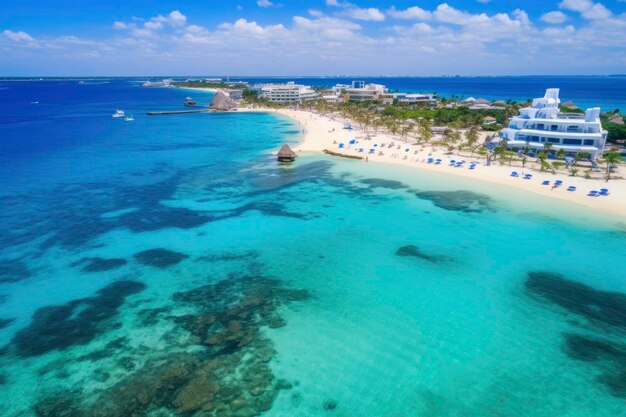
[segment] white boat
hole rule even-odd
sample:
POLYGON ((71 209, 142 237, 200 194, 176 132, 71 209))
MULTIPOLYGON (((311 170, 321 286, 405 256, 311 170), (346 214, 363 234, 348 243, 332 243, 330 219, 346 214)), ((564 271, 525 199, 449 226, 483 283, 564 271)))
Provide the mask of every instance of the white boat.
POLYGON ((125 117, 125 112, 122 110, 116 110, 116 112, 111 116, 114 118, 121 118, 125 117))
POLYGON ((124 119, 124 121, 131 122, 129 121, 134 121, 134 119, 133 115, 128 115, 130 116, 125 116, 124 119))

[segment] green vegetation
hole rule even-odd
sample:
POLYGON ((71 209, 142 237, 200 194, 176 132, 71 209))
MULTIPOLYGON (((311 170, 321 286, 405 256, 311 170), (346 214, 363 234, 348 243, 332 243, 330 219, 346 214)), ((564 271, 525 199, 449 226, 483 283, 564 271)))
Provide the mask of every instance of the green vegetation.
POLYGON ((608 131, 607 140, 608 142, 615 143, 626 141, 626 125, 619 124, 610 122, 607 120, 602 120, 602 127, 608 131))
POLYGON ((471 110, 467 107, 449 108, 421 109, 405 109, 401 107, 391 106, 387 106, 383 112, 384 115, 396 117, 404 119, 423 119, 434 120, 435 125, 448 125, 454 122, 460 122, 463 127, 468 127, 478 125, 482 125, 484 117, 489 116, 496 118, 498 125, 504 125, 509 116, 509 110, 471 110))
POLYGON ((585 113, 582 109, 578 108, 572 108, 565 106, 561 105, 559 109, 560 112, 565 113, 585 113))

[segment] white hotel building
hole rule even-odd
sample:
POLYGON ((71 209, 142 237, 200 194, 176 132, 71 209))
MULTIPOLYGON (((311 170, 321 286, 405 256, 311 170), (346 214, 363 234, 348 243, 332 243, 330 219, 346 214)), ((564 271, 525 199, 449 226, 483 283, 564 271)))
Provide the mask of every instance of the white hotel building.
POLYGON ((511 118, 509 126, 500 132, 501 138, 505 140, 508 148, 517 149, 529 148, 539 150, 544 149, 544 144, 549 143, 553 144, 552 149, 556 151, 562 149, 568 153, 586 152, 591 154, 591 160, 595 160, 603 152, 607 135, 600 122, 600 108, 588 108, 585 114, 569 113, 562 113, 559 109, 559 89, 547 89, 544 97, 533 100, 531 107, 521 109, 519 115, 511 118))
POLYGON ((285 84, 261 84, 251 87, 258 92, 260 97, 265 98, 272 102, 291 104, 297 104, 304 101, 318 98, 320 95, 309 86, 296 84, 292 81, 285 84))

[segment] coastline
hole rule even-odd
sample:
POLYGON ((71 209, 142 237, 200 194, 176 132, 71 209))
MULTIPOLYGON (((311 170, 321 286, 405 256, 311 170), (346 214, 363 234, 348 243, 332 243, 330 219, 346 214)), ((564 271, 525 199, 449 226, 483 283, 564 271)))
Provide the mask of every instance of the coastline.
POLYGON ((490 166, 485 166, 484 159, 475 154, 472 158, 455 154, 447 155, 446 151, 436 148, 431 145, 410 145, 387 133, 379 133, 371 136, 369 140, 364 138, 364 133, 357 129, 351 131, 344 129, 344 121, 308 111, 284 109, 252 108, 242 108, 238 111, 277 113, 290 118, 303 128, 302 142, 293 148, 297 154, 313 153, 320 154, 326 149, 347 155, 367 157, 354 163, 383 163, 436 172, 487 182, 501 186, 512 187, 581 206, 623 218, 626 217, 626 180, 612 180, 586 179, 580 176, 574 177, 567 174, 555 174, 506 165, 493 162, 490 166), (470 171, 467 165, 460 168, 450 166, 449 160, 478 161, 476 169, 470 171), (610 192, 609 196, 597 197, 586 196, 590 190, 598 190, 602 188, 608 188, 610 192), (551 185, 557 178, 564 182, 559 188, 543 185, 542 181, 550 181, 551 185), (442 159, 441 165, 429 164, 424 161, 429 157, 442 159), (391 141, 395 143, 397 149, 379 148, 383 143, 387 146, 391 141), (522 173, 532 173, 532 179, 528 180, 522 178, 522 173), (374 154, 366 153, 374 144, 378 145, 374 154), (520 173, 520 177, 511 177, 512 170, 520 173), (576 186, 576 191, 571 192, 566 189, 571 185, 576 186), (349 146, 348 141, 356 138, 357 144, 349 146), (338 149, 338 143, 345 143, 345 148, 338 149), (362 154, 357 151, 359 147, 366 148, 362 154), (383 151, 384 155, 378 155, 379 150, 383 151))

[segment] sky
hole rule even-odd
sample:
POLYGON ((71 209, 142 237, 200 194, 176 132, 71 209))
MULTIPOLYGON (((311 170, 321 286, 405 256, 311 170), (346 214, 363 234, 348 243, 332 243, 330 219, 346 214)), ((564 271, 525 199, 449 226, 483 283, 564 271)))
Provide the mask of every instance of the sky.
POLYGON ((3 0, 0 12, 0 76, 109 76, 212 75, 248 76, 255 75, 357 75, 416 76, 460 75, 549 75, 626 74, 626 0, 437 0, 344 1, 340 0, 115 0, 3 0))

